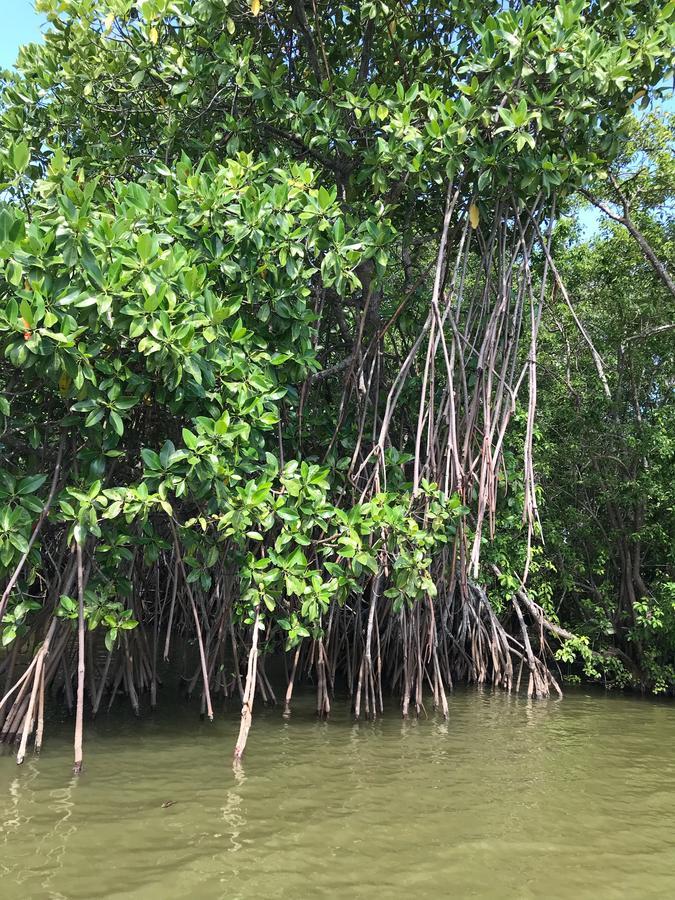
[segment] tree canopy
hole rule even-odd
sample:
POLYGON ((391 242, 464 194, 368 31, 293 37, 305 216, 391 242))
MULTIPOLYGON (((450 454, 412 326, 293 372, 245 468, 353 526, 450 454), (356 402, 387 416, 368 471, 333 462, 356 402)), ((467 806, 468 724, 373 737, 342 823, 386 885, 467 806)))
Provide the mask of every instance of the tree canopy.
MULTIPOLYGON (((619 565, 635 570, 611 627, 639 629, 657 614, 635 541, 667 544, 646 508, 645 483, 659 469, 659 490, 667 490, 666 402, 672 392, 662 305, 673 299, 654 266, 672 257, 671 225, 637 220, 581 251, 565 246, 563 214, 580 191, 628 219, 615 202, 635 134, 635 108, 654 101, 672 67, 675 5, 649 2, 423 3, 184 0, 41 0, 50 25, 43 43, 24 47, 0 91, 0 416, 0 579, 7 690, 0 713, 3 737, 40 743, 46 695, 76 705, 76 766, 79 770, 85 695, 93 711, 123 690, 137 711, 146 691, 156 703, 159 664, 183 641, 196 651, 185 681, 211 719, 214 696, 238 694, 244 711, 236 755, 243 753, 255 694, 275 696, 264 664, 277 650, 288 653, 287 707, 296 677, 309 674, 317 686, 317 711, 327 716, 337 683, 346 685, 357 716, 380 714, 384 680, 400 695, 403 714, 421 709, 425 686, 447 715, 446 691, 458 677, 510 688, 526 677, 530 695, 561 691, 548 641, 562 641, 562 659, 578 654, 596 672, 605 646, 592 646, 589 618, 608 636, 614 580, 597 587, 598 546, 622 545, 619 565), (612 508, 612 537, 570 518, 563 473, 576 466, 573 480, 597 516, 612 508), (558 582, 577 596, 566 628, 558 616, 558 582), (620 435, 620 457, 606 469, 602 443, 620 435), (551 553, 542 540, 542 509, 555 517, 551 553), (631 480, 621 501, 607 493, 627 466, 631 480), (548 403, 540 426, 536 420, 538 389, 548 403), (553 446, 567 427, 579 443, 553 446), (544 446, 541 480, 535 455, 544 446)), ((667 167, 668 136, 657 161, 624 191, 664 194, 652 167, 667 167)), ((633 657, 621 651, 641 673, 650 671, 646 653, 633 657)), ((649 679, 667 686, 660 656, 649 679)))

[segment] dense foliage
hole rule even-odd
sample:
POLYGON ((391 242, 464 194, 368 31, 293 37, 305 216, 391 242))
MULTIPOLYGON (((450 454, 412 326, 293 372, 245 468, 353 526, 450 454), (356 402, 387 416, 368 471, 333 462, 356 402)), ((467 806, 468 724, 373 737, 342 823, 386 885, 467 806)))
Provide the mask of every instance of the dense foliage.
MULTIPOLYGON (((599 667, 608 683, 631 684, 662 692, 675 686, 675 498, 673 482, 675 419, 674 298, 627 229, 610 220, 602 233, 587 244, 572 243, 563 253, 565 281, 604 356, 612 398, 604 397, 583 353, 575 345, 562 310, 552 308, 549 330, 543 349, 547 359, 542 372, 540 469, 548 523, 546 556, 556 566, 551 591, 560 616, 592 645, 607 652, 599 667)), ((675 270, 675 224, 672 201, 675 196, 674 117, 661 111, 635 124, 623 157, 615 162, 616 184, 629 198, 632 219, 668 272, 675 270)), ((610 183, 609 198, 617 201, 610 183)))
MULTIPOLYGON (((179 641, 195 647, 194 667, 183 674, 190 692, 199 685, 203 711, 212 717, 214 695, 239 693, 243 707, 238 756, 243 752, 255 693, 274 697, 264 662, 277 649, 289 652, 287 707, 296 677, 307 675, 317 683, 317 711, 327 715, 337 680, 347 685, 357 715, 381 712, 383 679, 419 712, 427 685, 442 712, 455 677, 512 687, 525 671, 531 695, 559 689, 545 633, 595 667, 611 626, 642 681, 665 688, 673 633, 665 512, 669 496, 667 333, 636 342, 626 332, 662 326, 667 293, 629 233, 615 232, 583 250, 567 247, 555 218, 580 188, 597 195, 599 179, 630 152, 632 108, 654 96, 672 64, 675 5, 646 2, 533 4, 438 2, 387 5, 376 0, 350 4, 211 0, 42 0, 50 24, 43 43, 24 48, 1 93, 0 342, 1 486, 0 569, 6 699, 0 712, 3 736, 20 738, 20 760, 33 731, 39 749, 46 696, 77 700, 76 768, 80 767, 84 696, 96 713, 103 697, 126 693, 137 710, 144 691, 156 702, 159 662, 179 641), (639 573, 648 558, 658 569, 647 581, 621 580, 626 565, 639 573), (550 544, 540 544, 543 510, 553 523, 550 544), (538 377, 547 408, 535 425, 538 377), (534 466, 541 445, 544 503, 534 466), (607 375, 609 352, 618 354, 617 374, 607 375), (580 490, 600 522, 583 513, 580 490), (557 448, 561 427, 575 437, 557 448), (613 469, 601 461, 610 440, 613 469)), ((653 222, 655 255, 673 255, 668 223, 653 222)))

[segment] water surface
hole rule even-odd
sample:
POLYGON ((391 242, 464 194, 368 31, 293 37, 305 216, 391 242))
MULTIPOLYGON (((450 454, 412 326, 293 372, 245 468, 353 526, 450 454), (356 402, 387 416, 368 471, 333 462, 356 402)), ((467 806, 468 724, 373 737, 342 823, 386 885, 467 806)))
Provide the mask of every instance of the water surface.
POLYGON ((512 696, 467 690, 452 695, 449 722, 433 716, 403 723, 393 708, 381 721, 354 723, 339 700, 330 723, 317 722, 312 714, 312 696, 300 697, 288 723, 277 709, 257 710, 242 771, 234 773, 230 759, 239 723, 235 708, 221 713, 212 725, 200 722, 194 706, 166 709, 138 721, 120 711, 87 726, 84 773, 77 781, 71 777, 72 722, 48 724, 42 756, 17 767, 11 755, 0 755, 0 897, 4 900, 35 898, 143 898, 149 900, 180 898, 432 898, 635 898, 675 898, 675 704, 579 691, 568 693, 563 701, 532 701, 512 696))

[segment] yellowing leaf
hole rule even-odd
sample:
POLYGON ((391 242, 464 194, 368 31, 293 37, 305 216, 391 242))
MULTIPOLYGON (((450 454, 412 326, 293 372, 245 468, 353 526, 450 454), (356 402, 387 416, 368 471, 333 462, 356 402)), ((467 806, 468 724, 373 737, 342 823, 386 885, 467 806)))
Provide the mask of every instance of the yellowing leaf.
POLYGON ((480 213, 478 208, 476 204, 472 203, 469 208, 469 218, 471 226, 474 230, 478 227, 480 220, 480 213))
POLYGON ((64 396, 68 393, 72 380, 68 374, 64 372, 61 375, 59 379, 58 385, 60 393, 64 396))
POLYGON ((258 16, 261 10, 261 0, 250 0, 250 9, 253 16, 256 17, 258 16))
POLYGON ((235 24, 232 18, 228 18, 226 23, 226 27, 228 32, 230 35, 234 34, 236 29, 235 24))
POLYGON ((149 39, 152 44, 155 45, 157 44, 159 36, 158 30, 154 25, 150 31, 149 35, 149 39))
POLYGON ((109 33, 115 20, 115 13, 111 13, 106 16, 104 23, 104 29, 106 33, 109 33))
POLYGON ((636 102, 646 95, 646 90, 642 89, 637 92, 633 97, 630 102, 631 104, 636 102))
POLYGON ((390 37, 392 37, 393 39, 396 29, 396 21, 397 20, 393 19, 388 22, 387 26, 390 37))

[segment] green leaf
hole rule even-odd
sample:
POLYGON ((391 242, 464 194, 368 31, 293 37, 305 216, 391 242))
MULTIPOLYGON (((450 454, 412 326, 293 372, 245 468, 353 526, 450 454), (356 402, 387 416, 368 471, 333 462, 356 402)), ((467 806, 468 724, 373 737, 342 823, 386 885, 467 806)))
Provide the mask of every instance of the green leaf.
MULTIPOLYGON (((14 216, 11 210, 6 208, 0 210, 0 245, 10 240, 11 240, 11 234, 12 226, 14 223, 14 216)), ((10 263, 9 261, 6 266, 9 267, 10 263)))
POLYGON ((158 252, 158 243, 157 236, 151 233, 145 232, 138 237, 137 244, 137 250, 142 261, 146 263, 150 261, 158 252))
POLYGON ((112 426, 115 431, 119 436, 123 435, 124 431, 124 426, 122 418, 114 410, 110 410, 109 415, 109 420, 112 426))
POLYGON ((89 247, 85 246, 82 252, 81 258, 84 269, 91 277, 94 282, 99 286, 103 286, 103 278, 101 269, 94 255, 89 247))
POLYGON ((12 532, 7 536, 10 542, 19 552, 23 554, 28 552, 29 546, 27 539, 20 532, 12 532))
POLYGON ((2 636, 2 646, 5 647, 9 645, 16 637, 16 629, 13 625, 9 625, 4 628, 2 636))
POLYGON ((146 467, 150 469, 160 471, 163 467, 158 454, 150 449, 144 447, 141 451, 141 456, 146 467))
POLYGON ((197 448, 198 442, 197 438, 188 428, 182 428, 182 437, 185 444, 190 450, 194 450, 197 448))
POLYGON ((333 203, 333 199, 330 194, 325 187, 321 186, 318 192, 318 199, 320 207, 324 211, 329 209, 333 203))
POLYGON ((231 337, 232 341, 237 342, 246 336, 247 330, 243 325, 241 319, 238 319, 232 332, 231 337))
POLYGON ((23 298, 20 303, 20 313, 22 317, 28 325, 29 327, 33 327, 33 312, 29 303, 23 298))
MULTIPOLYGON (((6 277, 9 283, 16 287, 17 287, 21 284, 23 276, 23 270, 20 264, 13 260, 9 260, 6 265, 5 272, 6 277)), ((0 212, 0 217, 3 215, 0 212)))
POLYGON ((85 427, 89 428, 95 425, 103 419, 105 412, 103 408, 99 408, 94 410, 86 417, 85 422, 85 427))
POLYGON ((16 493, 22 495, 34 493, 43 485, 46 480, 47 476, 43 474, 35 474, 37 475, 27 476, 19 481, 16 488, 16 493))
POLYGON ((12 153, 12 162, 14 170, 19 174, 23 172, 26 168, 30 159, 30 151, 27 143, 23 141, 13 144, 12 153))
POLYGON ((105 646, 110 653, 114 648, 117 637, 117 628, 111 628, 106 632, 105 639, 105 646))
POLYGON ((66 612, 71 613, 76 613, 78 610, 78 605, 77 601, 70 597, 66 595, 62 595, 59 601, 60 605, 66 612))

